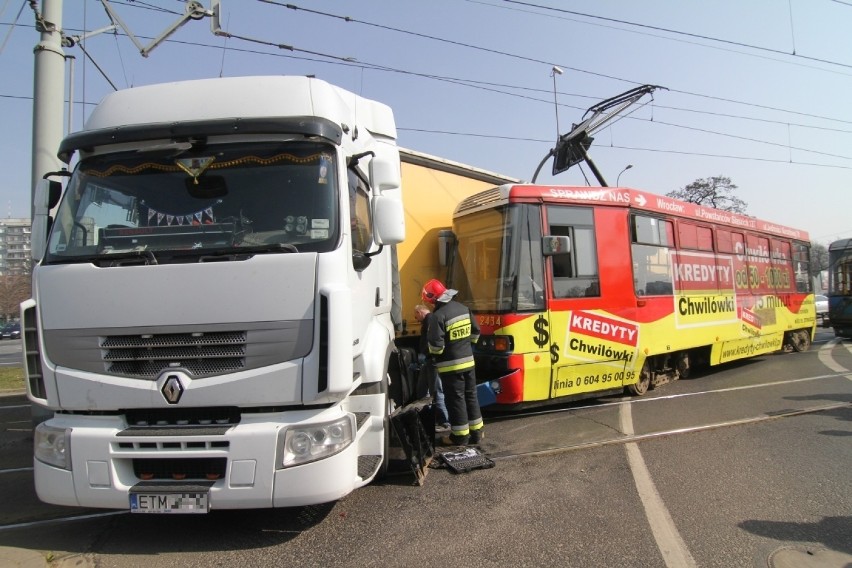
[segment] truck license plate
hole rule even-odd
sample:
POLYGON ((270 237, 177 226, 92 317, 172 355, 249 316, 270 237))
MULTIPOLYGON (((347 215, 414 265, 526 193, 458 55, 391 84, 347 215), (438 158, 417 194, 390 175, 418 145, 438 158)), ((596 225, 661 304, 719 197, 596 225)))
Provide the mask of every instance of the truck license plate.
POLYGON ((209 511, 208 493, 200 493, 130 493, 130 513, 192 514, 203 514, 209 511))

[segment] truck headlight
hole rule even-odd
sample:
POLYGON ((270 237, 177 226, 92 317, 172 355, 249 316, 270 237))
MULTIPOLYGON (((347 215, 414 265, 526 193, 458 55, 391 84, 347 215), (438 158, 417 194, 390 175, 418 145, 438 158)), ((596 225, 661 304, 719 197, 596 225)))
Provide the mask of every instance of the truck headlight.
POLYGON ((60 428, 41 423, 36 428, 34 432, 34 455, 36 459, 44 463, 60 468, 70 470, 71 468, 70 451, 70 428, 60 428))
POLYGON ((285 429, 279 434, 279 452, 278 469, 285 468, 325 458, 340 452, 352 443, 354 436, 353 417, 347 415, 331 422, 301 426, 296 426, 285 429))

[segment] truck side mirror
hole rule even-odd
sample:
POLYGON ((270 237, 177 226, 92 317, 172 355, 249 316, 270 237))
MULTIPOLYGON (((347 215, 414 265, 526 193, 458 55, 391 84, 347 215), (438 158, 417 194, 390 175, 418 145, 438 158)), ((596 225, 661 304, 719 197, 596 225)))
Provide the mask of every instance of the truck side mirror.
POLYGON ((374 234, 376 242, 380 245, 394 245, 403 241, 405 237, 405 213, 401 197, 401 177, 399 151, 395 146, 381 144, 375 148, 375 154, 370 162, 370 177, 373 193, 372 205, 373 209, 374 234))
POLYGON ((31 257, 35 263, 40 262, 43 257, 47 239, 47 234, 50 228, 51 219, 49 215, 50 210, 57 204, 61 195, 62 186, 60 182, 43 178, 37 183, 34 194, 32 227, 31 234, 31 257))
POLYGON ((401 177, 399 153, 395 147, 380 147, 376 149, 380 152, 370 161, 370 179, 373 189, 377 194, 381 194, 387 191, 398 190, 401 186, 401 177))
POLYGON ((403 241, 405 237, 405 214, 402 202, 396 195, 378 195, 373 198, 373 217, 376 242, 381 245, 394 245, 403 241))

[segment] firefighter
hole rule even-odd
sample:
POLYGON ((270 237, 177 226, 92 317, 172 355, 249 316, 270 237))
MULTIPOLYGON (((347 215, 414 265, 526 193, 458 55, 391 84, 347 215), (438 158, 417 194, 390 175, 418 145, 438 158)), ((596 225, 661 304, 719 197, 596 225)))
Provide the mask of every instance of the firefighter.
POLYGON ((457 290, 447 289, 441 281, 433 279, 424 284, 421 294, 423 301, 436 307, 428 321, 427 340, 430 355, 434 357, 437 370, 443 387, 450 423, 450 434, 439 439, 442 445, 464 446, 469 443, 478 444, 484 437, 484 424, 477 396, 472 344, 478 340, 480 331, 477 323, 468 308, 452 299, 457 294, 457 290))
MULTIPOLYGON (((420 367, 420 373, 427 373, 426 387, 428 392, 423 396, 432 394, 434 399, 436 428, 445 431, 450 431, 449 416, 445 402, 445 398, 441 381, 437 377, 437 372, 433 363, 427 360, 429 351, 427 334, 428 330, 428 322, 431 318, 431 310, 425 305, 419 304, 415 307, 414 318, 421 323, 420 341, 418 347, 418 363, 420 367)), ((423 393, 418 392, 418 398, 423 393)), ((420 386, 420 381, 418 381, 418 389, 420 386)))

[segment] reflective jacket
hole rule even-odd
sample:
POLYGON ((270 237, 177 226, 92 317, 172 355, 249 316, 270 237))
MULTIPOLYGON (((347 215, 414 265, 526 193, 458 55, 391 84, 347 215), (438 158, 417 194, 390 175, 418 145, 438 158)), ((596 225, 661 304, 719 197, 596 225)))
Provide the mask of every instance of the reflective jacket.
POLYGON ((429 318, 427 335, 429 353, 435 357, 437 371, 442 374, 464 371, 474 367, 472 344, 478 340, 480 332, 479 326, 467 307, 452 300, 446 303, 438 303, 435 310, 429 318))

